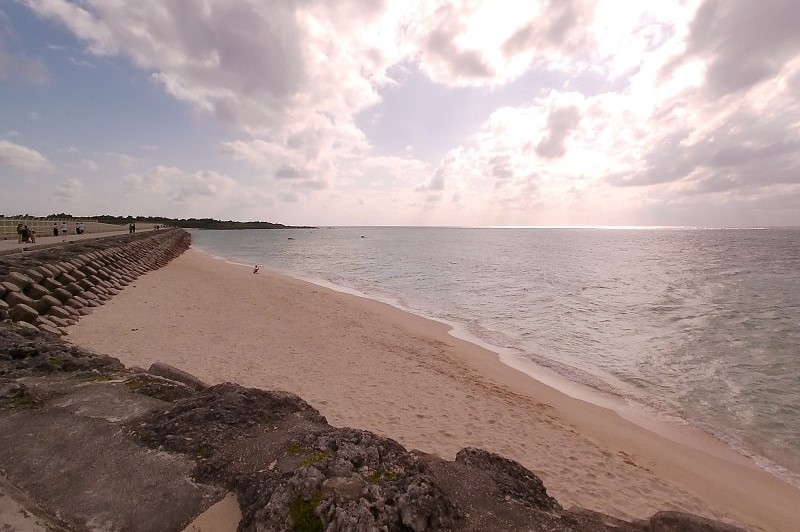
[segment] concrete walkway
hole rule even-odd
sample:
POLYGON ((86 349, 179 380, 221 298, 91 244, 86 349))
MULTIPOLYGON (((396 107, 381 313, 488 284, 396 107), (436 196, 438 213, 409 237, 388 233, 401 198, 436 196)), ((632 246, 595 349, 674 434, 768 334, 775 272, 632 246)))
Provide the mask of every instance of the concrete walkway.
MULTIPOLYGON (((72 234, 57 237, 51 236, 43 236, 37 237, 36 243, 19 243, 15 240, 10 239, 4 240, 0 240, 0 255, 22 252, 68 244, 83 240, 98 239, 113 236, 118 236, 129 233, 127 227, 121 226, 118 231, 86 233, 80 235, 72 234)), ((144 229, 137 229, 137 233, 152 231, 152 228, 144 229)))

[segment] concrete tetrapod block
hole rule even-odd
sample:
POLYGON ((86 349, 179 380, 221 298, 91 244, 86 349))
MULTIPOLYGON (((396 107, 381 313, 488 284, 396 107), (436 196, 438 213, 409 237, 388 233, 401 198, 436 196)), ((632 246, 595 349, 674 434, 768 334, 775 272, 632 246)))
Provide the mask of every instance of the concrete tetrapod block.
POLYGON ((27 295, 33 299, 39 299, 50 293, 50 290, 39 284, 35 283, 28 286, 25 290, 26 295, 27 295))
POLYGON ((71 283, 63 287, 69 292, 74 295, 80 294, 83 290, 81 286, 76 283, 71 283))
POLYGON ((47 277, 42 280, 40 284, 46 288, 51 291, 63 286, 62 284, 51 277, 47 277))
POLYGON ((52 307, 57 307, 61 306, 61 302, 53 296, 49 295, 45 295, 36 302, 36 308, 39 313, 44 313, 48 311, 52 307))
POLYGON ((53 318, 66 319, 72 317, 72 315, 66 309, 62 307, 58 307, 54 306, 49 309, 47 313, 47 318, 53 318))
POLYGON ((2 281, 4 282, 0 282, 0 287, 1 285, 3 289, 5 289, 4 297, 10 292, 21 292, 22 290, 16 285, 8 281, 2 281))
POLYGON ((38 318, 39 314, 34 308, 25 304, 17 304, 9 309, 7 314, 14 322, 25 322, 32 323, 38 318))
POLYGON ((39 268, 30 268, 23 273, 28 276, 34 283, 40 283, 45 276, 37 270, 39 268))
POLYGON ((20 272, 13 271, 6 275, 5 281, 14 284, 22 290, 34 282, 31 278, 24 274, 20 272))
POLYGON ((51 295, 56 298, 63 303, 73 297, 72 293, 63 288, 57 288, 51 292, 51 295))
POLYGON ((10 292, 5 298, 6 303, 11 307, 22 304, 27 305, 31 307, 35 307, 35 301, 21 292, 10 292))

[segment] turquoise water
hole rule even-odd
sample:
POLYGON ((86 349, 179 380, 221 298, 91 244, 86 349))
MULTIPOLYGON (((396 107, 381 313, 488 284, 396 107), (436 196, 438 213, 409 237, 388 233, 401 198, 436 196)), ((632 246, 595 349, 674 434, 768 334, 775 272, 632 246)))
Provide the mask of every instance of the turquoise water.
POLYGON ((797 484, 798 477, 781 465, 796 471, 800 456, 800 229, 711 230, 707 229, 538 229, 386 228, 366 227, 294 230, 193 231, 193 246, 232 261, 260 265, 300 278, 334 286, 393 304, 404 309, 449 323, 481 342, 553 370, 568 379, 621 397, 653 415, 676 418, 707 431, 755 458, 765 467, 797 484))

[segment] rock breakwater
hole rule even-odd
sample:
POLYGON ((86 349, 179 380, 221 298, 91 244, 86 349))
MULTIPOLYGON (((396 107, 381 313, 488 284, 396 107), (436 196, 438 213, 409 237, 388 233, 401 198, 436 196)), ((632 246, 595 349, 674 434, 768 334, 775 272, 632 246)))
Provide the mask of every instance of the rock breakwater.
POLYGON ((52 530, 82 531, 93 530, 181 531, 198 514, 233 491, 242 510, 238 531, 310 531, 345 532, 450 530, 455 531, 646 532, 742 532, 736 527, 679 512, 660 512, 646 520, 628 522, 581 508, 564 508, 550 496, 540 478, 518 463, 477 448, 464 448, 452 462, 418 451, 409 451, 392 439, 361 430, 331 426, 319 412, 293 393, 245 388, 229 382, 205 388, 193 376, 158 365, 154 373, 173 375, 174 380, 123 365, 117 359, 83 350, 33 328, 0 322, 0 471, 15 488, 37 504, 36 514, 48 519, 52 530))
POLYGON ((8 319, 25 327, 60 336, 66 328, 112 297, 142 274, 164 266, 187 249, 191 242, 190 235, 181 228, 133 235, 117 236, 52 247, 0 257, 0 319, 8 319))

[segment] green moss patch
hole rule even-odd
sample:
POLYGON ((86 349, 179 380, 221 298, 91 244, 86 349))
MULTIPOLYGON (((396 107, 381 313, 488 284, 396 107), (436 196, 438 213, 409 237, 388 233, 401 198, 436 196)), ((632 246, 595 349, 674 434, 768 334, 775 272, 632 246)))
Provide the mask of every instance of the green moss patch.
POLYGON ((289 506, 289 510, 294 526, 294 532, 320 532, 324 529, 322 522, 315 512, 316 507, 318 506, 321 498, 318 494, 309 501, 305 501, 298 497, 292 500, 289 506))
POLYGON ((211 455, 211 449, 206 445, 201 445, 196 449, 196 453, 195 453, 198 458, 209 458, 211 455))
POLYGON ((136 378, 132 378, 125 381, 124 384, 130 391, 135 391, 142 387, 145 383, 144 379, 136 378))
POLYGON ((286 449, 285 454, 288 456, 295 456, 301 454, 305 452, 305 450, 302 446, 296 445, 291 445, 286 449))
POLYGON ((331 454, 328 450, 323 452, 319 452, 311 455, 302 460, 301 465, 311 465, 319 462, 325 459, 331 454))
POLYGON ((373 484, 379 483, 384 480, 394 480, 397 476, 396 474, 388 471, 378 470, 380 471, 375 471, 366 476, 365 479, 368 483, 373 484))

